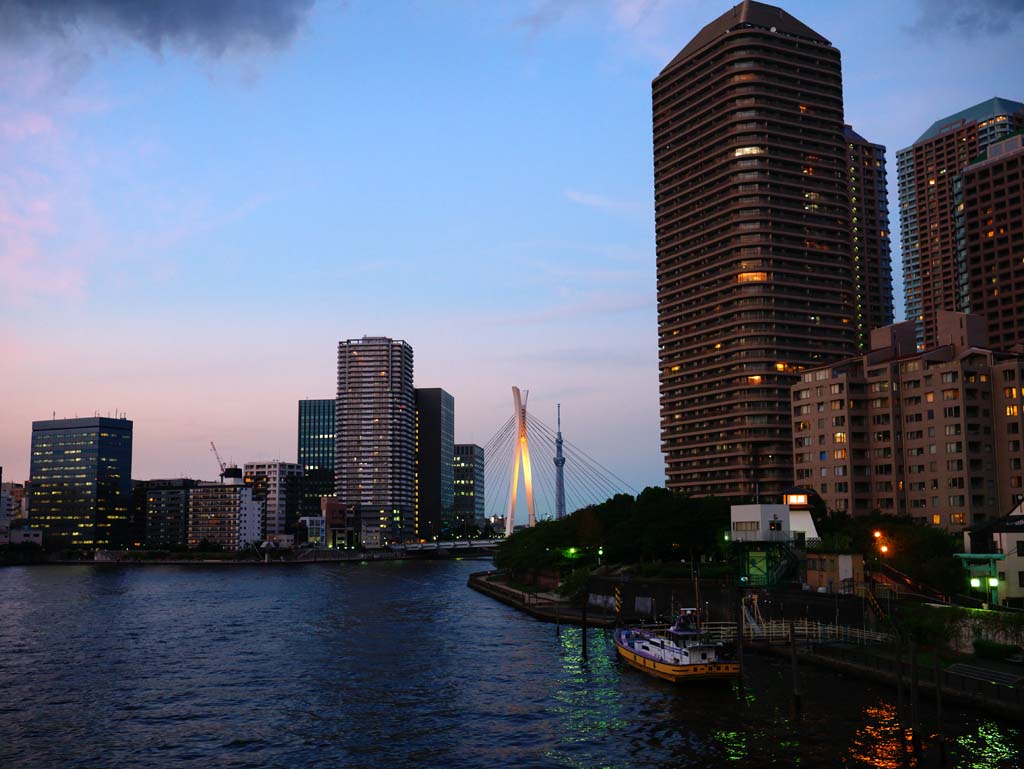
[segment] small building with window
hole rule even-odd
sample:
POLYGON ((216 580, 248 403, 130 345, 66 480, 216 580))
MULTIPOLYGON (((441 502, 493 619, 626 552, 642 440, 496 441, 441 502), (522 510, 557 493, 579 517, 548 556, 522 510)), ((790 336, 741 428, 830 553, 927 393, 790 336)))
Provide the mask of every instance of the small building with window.
POLYGON ((970 554, 989 554, 1005 556, 993 562, 998 579, 997 592, 999 603, 1006 606, 1024 608, 1024 503, 1017 506, 1010 514, 1002 518, 981 522, 963 531, 965 551, 970 554))

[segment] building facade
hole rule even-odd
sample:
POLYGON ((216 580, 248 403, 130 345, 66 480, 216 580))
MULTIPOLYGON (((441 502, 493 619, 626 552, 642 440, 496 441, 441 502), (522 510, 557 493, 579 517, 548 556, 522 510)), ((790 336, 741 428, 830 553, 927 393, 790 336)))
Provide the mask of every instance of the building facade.
POLYGON ((338 503, 356 508, 360 521, 360 532, 377 531, 381 543, 410 541, 415 535, 415 397, 413 383, 413 351, 409 343, 384 337, 365 337, 338 342, 338 385, 336 407, 336 445, 335 490, 338 503))
POLYGON ((666 459, 667 487, 695 496, 777 500, 793 480, 789 392, 802 370, 854 354, 857 345, 856 288, 851 242, 848 149, 844 128, 840 53, 827 39, 777 7, 746 1, 731 9, 700 31, 652 82, 662 452, 666 459))
POLYGON ((298 406, 298 437, 297 460, 303 471, 303 484, 301 510, 303 516, 317 517, 320 513, 320 499, 335 495, 335 455, 336 437, 335 433, 336 399, 321 399, 316 400, 300 400, 298 406))
MULTIPOLYGON (((1018 504, 1007 516, 977 524, 964 531, 964 552, 974 554, 996 554, 1004 556, 995 562, 995 575, 998 581, 996 594, 1000 604, 1017 608, 1024 608, 1024 506, 1018 504)), ((982 587, 987 592, 988 584, 982 587)))
POLYGON ((818 492, 829 509, 864 515, 874 511, 911 516, 926 523, 955 530, 1005 514, 1022 492, 1021 384, 1023 357, 995 352, 987 347, 985 319, 975 315, 938 311, 936 335, 942 343, 925 351, 917 351, 916 323, 909 321, 872 331, 872 349, 867 354, 804 372, 801 382, 793 387, 793 426, 796 485, 818 492))
POLYGON ((961 172, 993 143, 1001 140, 1024 127, 1024 104, 1000 98, 994 98, 934 122, 910 147, 897 152, 897 161, 906 318, 915 321, 919 350, 936 346, 936 312, 941 311, 967 311, 961 300, 964 265, 958 265, 958 189, 961 172))
POLYGON ((964 311, 983 314, 988 320, 989 345, 998 350, 1007 350, 1024 343, 1024 231, 1024 134, 1018 133, 1004 140, 990 143, 977 161, 965 168, 961 176, 961 199, 958 254, 961 301, 964 311))
POLYGON ((846 124, 845 129, 848 157, 848 176, 851 212, 851 241, 856 287, 856 319, 858 352, 866 352, 870 345, 870 330, 893 324, 893 302, 885 146, 867 141, 846 124))
POLYGON ((416 413, 415 422, 415 505, 414 516, 416 537, 428 540, 451 532, 454 500, 454 397, 440 388, 415 388, 416 413))
POLYGON ((453 515, 457 525, 468 528, 474 526, 483 528, 486 522, 485 497, 485 455, 484 448, 474 444, 456 444, 454 448, 453 467, 453 478, 454 492, 453 515))
POLYGON ((220 483, 199 483, 189 491, 188 545, 192 548, 203 548, 211 545, 230 551, 241 550, 262 540, 263 504, 254 498, 254 489, 244 483, 242 471, 234 466, 226 469, 220 483))
POLYGON ((31 479, 29 507, 32 526, 43 530, 48 547, 114 548, 128 546, 130 537, 130 512, 133 424, 130 420, 99 417, 33 421, 30 472, 31 479))
MULTIPOLYGON (((0 492, 7 498, 7 503, 6 512, 10 519, 28 518, 28 492, 25 484, 12 482, 4 482, 0 484, 0 492)), ((0 512, 4 509, 0 504, 0 512)))
POLYGON ((303 496, 303 470, 302 465, 276 460, 244 463, 244 482, 253 488, 254 498, 263 504, 264 516, 262 531, 265 537, 288 535, 294 535, 300 514, 300 508, 303 496))
POLYGON ((133 503, 143 524, 145 545, 151 549, 163 549, 187 545, 188 540, 189 491, 196 485, 196 481, 186 478, 133 481, 133 503))

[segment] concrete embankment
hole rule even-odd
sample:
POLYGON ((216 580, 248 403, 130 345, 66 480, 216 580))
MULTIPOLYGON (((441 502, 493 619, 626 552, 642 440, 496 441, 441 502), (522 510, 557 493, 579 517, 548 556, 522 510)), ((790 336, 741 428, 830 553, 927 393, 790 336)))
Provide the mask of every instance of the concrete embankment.
MULTIPOLYGON (((909 696, 913 676, 910 660, 906 657, 900 662, 876 646, 813 645, 797 650, 801 660, 897 687, 897 671, 909 696)), ((980 707, 995 715, 1024 722, 1024 688, 985 678, 985 668, 968 665, 966 669, 969 673, 943 668, 938 671, 942 697, 980 707)), ((933 667, 920 665, 917 672, 919 691, 923 695, 933 699, 936 695, 936 673, 933 667)), ((788 657, 791 651, 782 647, 764 647, 767 651, 788 657)))
MULTIPOLYGON (((582 625, 583 620, 582 606, 577 602, 566 601, 552 593, 533 593, 517 589, 503 582, 493 570, 471 574, 467 582, 470 588, 515 608, 541 621, 564 624, 582 625)), ((587 612, 587 625, 595 627, 615 627, 616 621, 614 617, 592 609, 587 612)))

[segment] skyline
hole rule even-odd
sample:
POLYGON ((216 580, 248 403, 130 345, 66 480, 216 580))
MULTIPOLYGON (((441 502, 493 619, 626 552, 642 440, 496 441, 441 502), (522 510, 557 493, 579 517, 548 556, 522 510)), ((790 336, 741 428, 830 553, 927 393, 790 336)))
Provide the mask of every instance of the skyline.
MULTIPOLYGON (((295 460, 298 399, 332 397, 336 342, 365 334, 405 339, 415 350, 416 387, 443 387, 456 397, 456 442, 484 444, 511 413, 510 386, 531 389, 531 411, 551 424, 556 402, 563 403, 566 435, 637 488, 665 482, 659 443, 649 82, 693 35, 732 3, 546 2, 499 9, 453 4, 411 8, 409 15, 393 19, 382 5, 295 2, 296 26, 269 27, 256 51, 238 52, 231 37, 167 37, 131 39, 130 33, 82 31, 58 44, 45 35, 0 38, 0 154, 5 169, 0 175, 0 344, 6 363, 0 422, 0 460, 6 481, 27 479, 32 420, 122 410, 136 423, 135 477, 215 476, 210 439, 237 464, 262 459, 295 460)), ((828 38, 842 52, 846 119, 865 139, 887 145, 896 317, 903 319, 894 152, 911 144, 934 120, 993 96, 1021 99, 1009 61, 1022 15, 953 17, 973 34, 966 43, 920 19, 922 5, 792 3, 781 6, 828 38), (863 20, 881 21, 877 37, 865 37, 863 20)))

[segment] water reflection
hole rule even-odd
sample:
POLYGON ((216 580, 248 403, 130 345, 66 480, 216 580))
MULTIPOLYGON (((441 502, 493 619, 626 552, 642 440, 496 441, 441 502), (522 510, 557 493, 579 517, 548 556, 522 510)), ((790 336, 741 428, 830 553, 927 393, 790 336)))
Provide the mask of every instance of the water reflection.
MULTIPOLYGON (((580 628, 539 623, 466 588, 467 575, 483 566, 469 561, 322 566, 299 569, 110 569, 41 567, 0 572, 0 647, 11 652, 0 656, 0 764, 5 767, 218 767, 451 767, 490 769, 507 766, 634 769, 704 767, 897 767, 902 759, 891 690, 808 666, 799 671, 804 712, 796 718, 791 710, 792 678, 788 660, 748 653, 745 682, 703 682, 682 686, 654 679, 619 662, 607 631, 589 630, 587 660, 583 660, 580 628)), ((1024 740, 1018 730, 947 703, 945 727, 958 767, 1017 767, 1024 755, 1024 740)))
POLYGON ((978 726, 975 731, 960 736, 956 741, 959 751, 958 769, 999 769, 1021 766, 1020 737, 1020 730, 998 725, 991 721, 986 721, 978 726))
POLYGON ((887 769, 893 769, 905 764, 907 760, 905 746, 901 741, 900 728, 895 706, 886 702, 879 702, 863 708, 864 724, 854 733, 849 750, 850 758, 862 765, 887 769))

